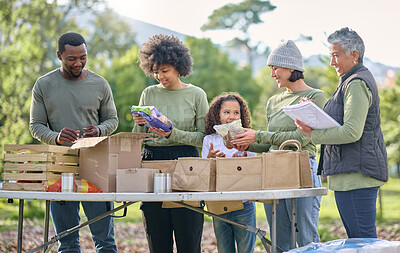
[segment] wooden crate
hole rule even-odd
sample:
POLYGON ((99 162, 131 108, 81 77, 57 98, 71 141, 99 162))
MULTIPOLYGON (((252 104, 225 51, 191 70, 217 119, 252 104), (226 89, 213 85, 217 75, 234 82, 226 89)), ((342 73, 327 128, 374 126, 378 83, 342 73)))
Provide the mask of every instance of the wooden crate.
POLYGON ((4 159, 3 190, 26 191, 46 191, 42 184, 48 180, 57 180, 61 179, 61 173, 66 172, 78 173, 79 163, 79 150, 70 150, 69 147, 52 145, 28 144, 24 145, 12 144, 6 144, 4 159))

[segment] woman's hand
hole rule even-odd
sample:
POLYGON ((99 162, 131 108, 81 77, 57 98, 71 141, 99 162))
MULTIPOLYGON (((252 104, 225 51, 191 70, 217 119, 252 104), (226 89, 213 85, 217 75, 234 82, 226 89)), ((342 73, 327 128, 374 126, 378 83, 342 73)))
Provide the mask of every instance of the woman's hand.
POLYGON ((146 123, 146 121, 142 118, 144 117, 137 115, 139 114, 132 113, 132 117, 136 124, 141 125, 147 124, 146 123))
POLYGON ((209 152, 207 156, 207 158, 225 157, 226 155, 222 152, 219 151, 221 150, 214 150, 213 143, 210 143, 210 147, 209 152))
POLYGON ((298 120, 295 120, 295 123, 298 129, 303 133, 310 137, 311 137, 311 132, 313 129, 304 123, 298 120))
POLYGON ((256 131, 251 129, 245 128, 244 127, 245 133, 243 133, 235 135, 231 141, 231 143, 237 150, 242 151, 246 150, 250 144, 255 142, 255 135, 256 131))
POLYGON ((162 137, 166 137, 166 138, 170 136, 172 132, 172 130, 168 132, 165 132, 165 131, 161 129, 155 128, 150 127, 149 130, 149 132, 152 132, 162 137))

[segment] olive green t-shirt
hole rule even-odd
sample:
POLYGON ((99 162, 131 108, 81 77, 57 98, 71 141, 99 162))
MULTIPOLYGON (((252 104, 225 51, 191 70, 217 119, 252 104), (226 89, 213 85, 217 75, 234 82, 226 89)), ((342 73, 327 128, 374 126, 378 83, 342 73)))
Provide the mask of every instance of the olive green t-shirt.
MULTIPOLYGON (((146 141, 146 145, 157 146, 166 146, 189 145, 200 147, 202 146, 205 130, 205 125, 204 118, 209 109, 206 94, 203 89, 200 88, 191 84, 188 87, 180 89, 170 89, 163 87, 160 83, 146 88, 142 93, 139 103, 139 106, 154 106, 165 116, 172 121, 173 127, 171 135, 167 138, 154 135, 155 140, 146 141)), ((148 132, 148 127, 135 124, 132 132, 148 132)))
MULTIPOLYGON (((77 130, 83 133, 83 128, 92 125, 98 126, 102 136, 107 136, 114 132, 118 126, 118 122, 117 111, 114 102, 111 89, 108 83, 104 78, 89 70, 87 76, 81 80, 73 81, 63 78, 58 68, 37 79, 32 91, 32 98, 30 114, 30 130, 33 137, 45 143, 55 145, 55 141, 60 131, 65 127, 77 130)), ((71 145, 66 142, 65 145, 71 145)))
POLYGON ((301 144, 303 150, 308 150, 311 158, 316 156, 316 149, 315 145, 308 136, 302 133, 296 126, 294 120, 283 111, 284 106, 298 104, 302 97, 313 100, 315 104, 322 109, 326 102, 326 96, 324 92, 318 89, 309 89, 307 90, 293 92, 285 91, 273 96, 267 101, 267 131, 257 131, 255 136, 256 142, 255 144, 251 144, 248 150, 256 152, 266 152, 270 150, 277 150, 282 143, 287 140, 292 139, 298 140, 301 144))

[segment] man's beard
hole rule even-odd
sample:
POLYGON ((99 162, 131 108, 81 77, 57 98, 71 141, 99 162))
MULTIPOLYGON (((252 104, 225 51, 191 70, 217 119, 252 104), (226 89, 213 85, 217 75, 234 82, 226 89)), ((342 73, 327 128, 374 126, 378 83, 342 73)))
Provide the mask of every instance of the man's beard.
POLYGON ((74 78, 79 78, 81 75, 83 71, 80 72, 80 73, 76 75, 71 72, 70 71, 70 75, 74 78))

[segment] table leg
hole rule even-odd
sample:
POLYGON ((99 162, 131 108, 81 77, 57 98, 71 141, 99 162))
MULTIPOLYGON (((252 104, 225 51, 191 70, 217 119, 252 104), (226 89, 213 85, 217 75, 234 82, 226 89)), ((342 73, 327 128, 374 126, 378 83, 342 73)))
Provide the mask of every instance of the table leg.
POLYGON ((24 203, 24 199, 20 199, 19 202, 19 209, 18 226, 18 233, 17 248, 17 252, 20 253, 22 252, 22 241, 23 225, 23 221, 24 203))
POLYGON ((291 249, 296 248, 296 236, 297 226, 296 209, 296 200, 297 199, 293 198, 291 200, 291 249))
POLYGON ((272 253, 276 253, 277 252, 276 243, 276 200, 272 200, 271 211, 272 215, 272 219, 271 234, 271 248, 272 253))
MULTIPOLYGON (((50 201, 48 200, 46 200, 45 205, 45 219, 44 236, 44 243, 46 243, 48 242, 49 226, 49 217, 50 201)), ((43 250, 44 253, 46 253, 47 248, 46 246, 43 250)))

